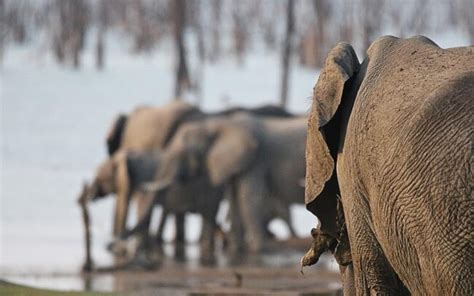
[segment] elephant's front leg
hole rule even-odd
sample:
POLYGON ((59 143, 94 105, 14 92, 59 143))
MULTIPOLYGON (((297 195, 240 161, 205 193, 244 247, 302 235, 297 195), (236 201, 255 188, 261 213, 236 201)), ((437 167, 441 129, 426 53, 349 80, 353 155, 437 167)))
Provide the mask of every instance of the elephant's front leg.
POLYGON ((238 190, 238 211, 240 212, 242 219, 241 223, 243 224, 244 228, 245 241, 250 252, 257 253, 263 249, 264 245, 264 241, 265 225, 261 214, 262 210, 265 206, 263 202, 264 198, 268 193, 266 186, 264 169, 258 165, 239 178, 237 190, 238 190))
POLYGON ((231 222, 231 226, 228 238, 229 247, 229 251, 232 256, 240 254, 243 250, 244 231, 243 230, 241 214, 239 210, 238 195, 238 190, 237 185, 234 181, 230 187, 231 193, 229 203, 229 210, 228 214, 231 222))
POLYGON ((204 214, 203 218, 203 222, 201 238, 200 244, 201 258, 203 261, 207 263, 212 261, 215 248, 215 236, 217 228, 217 225, 213 217, 206 217, 204 214))
POLYGON ((166 224, 167 219, 169 214, 169 210, 162 206, 162 210, 160 220, 156 234, 155 242, 160 248, 163 243, 163 238, 164 228, 166 224))
POLYGON ((174 255, 175 259, 180 260, 180 261, 185 259, 185 213, 183 212, 176 212, 175 215, 175 226, 176 230, 175 235, 175 253, 174 255))
POLYGON ((180 245, 184 245, 185 243, 185 213, 183 212, 176 212, 175 215, 175 225, 176 229, 175 238, 175 244, 180 245))
POLYGON ((149 231, 151 221, 151 217, 153 209, 155 202, 154 198, 145 194, 140 193, 134 198, 137 202, 137 216, 138 220, 136 233, 138 241, 137 251, 143 250, 148 251, 152 246, 149 231))

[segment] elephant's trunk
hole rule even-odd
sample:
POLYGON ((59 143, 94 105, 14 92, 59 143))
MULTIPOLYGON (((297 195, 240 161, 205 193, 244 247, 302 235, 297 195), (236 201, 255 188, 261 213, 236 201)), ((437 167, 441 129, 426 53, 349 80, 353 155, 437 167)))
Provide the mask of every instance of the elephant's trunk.
POLYGON ((311 232, 312 238, 313 236, 313 241, 310 248, 307 252, 302 258, 300 262, 302 267, 309 266, 317 263, 321 255, 325 252, 332 249, 337 242, 333 237, 324 232, 319 229, 315 229, 313 228, 311 232))
POLYGON ((171 180, 170 180, 164 179, 166 180, 161 180, 152 182, 148 182, 146 183, 141 187, 142 191, 143 191, 148 194, 154 194, 150 196, 152 196, 161 192, 167 189, 171 186, 171 180))

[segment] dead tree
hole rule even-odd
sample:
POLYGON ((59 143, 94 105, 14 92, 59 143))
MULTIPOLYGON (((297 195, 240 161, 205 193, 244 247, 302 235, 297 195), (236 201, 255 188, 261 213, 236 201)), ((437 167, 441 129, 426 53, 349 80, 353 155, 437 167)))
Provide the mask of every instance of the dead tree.
POLYGON ((212 41, 212 49, 209 54, 209 58, 211 61, 215 61, 219 58, 221 50, 220 41, 221 14, 222 9, 221 0, 213 0, 211 1, 212 11, 212 27, 211 31, 212 41))
POLYGON ((85 42, 85 38, 88 22, 88 10, 87 3, 83 0, 57 0, 54 5, 57 10, 57 22, 54 24, 56 31, 53 38, 53 48, 58 61, 59 63, 70 61, 76 69, 80 67, 80 55, 84 47, 85 42))
POLYGON ((354 34, 354 30, 353 25, 354 27, 353 12, 353 5, 352 1, 344 1, 343 5, 342 12, 343 17, 339 27, 339 31, 340 39, 346 42, 351 43, 353 42, 354 34))
POLYGON ((474 44, 474 3, 470 0, 458 0, 457 2, 453 2, 457 5, 457 7, 459 18, 462 24, 465 28, 468 34, 470 44, 474 44))
POLYGON ((105 0, 100 0, 98 10, 98 18, 97 22, 98 28, 97 36, 96 51, 96 66, 98 70, 102 70, 104 67, 104 57, 105 45, 104 40, 105 38, 106 28, 108 21, 107 9, 105 0))
POLYGON ((294 0, 288 0, 287 5, 287 22, 285 40, 283 45, 282 58, 282 77, 281 81, 280 104, 284 108, 286 106, 288 98, 289 78, 290 62, 291 56, 292 42, 292 38, 294 31, 294 0))
POLYGON ((5 5, 4 0, 0 0, 0 66, 3 62, 3 58, 6 44, 6 27, 7 25, 5 19, 5 5))
POLYGON ((326 26, 330 17, 331 11, 329 1, 325 0, 313 0, 313 7, 315 11, 317 24, 316 29, 316 52, 315 54, 316 66, 322 66, 326 53, 327 40, 326 35, 326 26))
POLYGON ((363 0, 360 7, 362 38, 362 48, 367 49, 375 37, 378 36, 380 32, 382 23, 383 12, 385 4, 385 0, 363 0))
POLYGON ((170 0, 170 2, 173 14, 172 20, 174 24, 175 51, 177 53, 176 66, 175 96, 177 100, 181 99, 182 94, 185 89, 189 89, 190 85, 190 80, 187 63, 186 56, 185 40, 184 36, 186 8, 186 0, 170 0))

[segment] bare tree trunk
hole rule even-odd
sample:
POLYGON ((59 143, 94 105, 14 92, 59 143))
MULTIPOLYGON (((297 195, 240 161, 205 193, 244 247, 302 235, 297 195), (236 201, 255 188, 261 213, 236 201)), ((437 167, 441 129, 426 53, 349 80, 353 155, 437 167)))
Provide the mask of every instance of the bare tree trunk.
POLYGON ((176 73, 175 92, 175 99, 180 101, 183 91, 190 87, 190 81, 187 63, 186 58, 186 50, 184 42, 184 36, 186 3, 185 0, 170 0, 172 6, 174 26, 175 43, 177 55, 176 73))
POLYGON ((341 23, 340 28, 340 39, 344 41, 349 43, 353 43, 354 32, 353 25, 354 27, 353 12, 353 5, 352 1, 346 1, 344 2, 343 11, 344 19, 341 23))
POLYGON ((375 37, 379 34, 382 21, 384 7, 386 0, 362 0, 361 7, 359 8, 361 11, 361 18, 362 38, 362 48, 367 49, 375 37))
POLYGON ((286 33, 282 57, 282 75, 281 86, 280 101, 281 99, 280 106, 285 107, 288 99, 289 77, 289 73, 291 53, 292 41, 292 37, 294 30, 294 0, 288 0, 287 9, 287 20, 286 33))
POLYGON ((5 43, 6 41, 6 26, 7 26, 5 18, 5 5, 4 0, 0 0, 0 66, 3 62, 3 58, 6 45, 5 43))
POLYGON ((105 45, 104 41, 107 23, 108 22, 107 17, 107 10, 105 2, 105 0, 101 0, 99 4, 98 23, 98 28, 96 48, 96 66, 98 70, 102 70, 104 67, 104 55, 105 45))
POLYGON ((327 40, 326 35, 326 25, 331 14, 329 1, 325 0, 313 0, 313 7, 315 11, 317 23, 317 27, 315 31, 317 31, 316 40, 316 66, 322 67, 326 53, 327 40))
POLYGON ((104 37, 105 31, 103 28, 99 28, 98 31, 97 35, 96 54, 96 67, 98 70, 102 70, 104 67, 104 37))
POLYGON ((219 58, 220 54, 220 44, 221 10, 222 4, 221 0, 212 0, 211 4, 212 6, 212 33, 211 31, 212 39, 212 49, 210 55, 210 59, 211 61, 215 61, 219 58))

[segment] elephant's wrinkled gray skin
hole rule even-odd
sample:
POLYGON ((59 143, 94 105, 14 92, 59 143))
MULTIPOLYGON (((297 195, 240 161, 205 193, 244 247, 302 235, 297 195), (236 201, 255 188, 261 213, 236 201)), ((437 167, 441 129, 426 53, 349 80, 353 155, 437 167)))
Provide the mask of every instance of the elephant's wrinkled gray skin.
POLYGON ((157 183, 179 183, 184 184, 197 178, 206 177, 214 187, 229 187, 232 193, 230 209, 232 227, 229 239, 230 248, 234 252, 242 251, 244 240, 250 251, 259 252, 264 246, 265 220, 272 215, 272 198, 283 204, 288 208, 289 204, 302 202, 304 193, 300 180, 304 178, 305 167, 304 162, 304 143, 306 135, 306 118, 302 117, 285 119, 279 118, 259 117, 246 113, 239 113, 231 116, 211 118, 181 126, 164 153, 164 165, 160 168, 157 178, 157 183))
POLYGON ((350 245, 351 263, 341 268, 347 293, 392 295, 409 293, 417 295, 470 295, 474 294, 473 206, 473 163, 472 150, 474 122, 474 47, 442 49, 425 37, 402 39, 388 36, 375 41, 368 50, 366 59, 360 65, 351 45, 344 43, 338 44, 329 54, 314 90, 313 103, 309 124, 306 155, 307 162, 306 197, 307 208, 321 220, 319 231, 336 239, 339 230, 336 224, 336 195, 341 194, 350 245))

